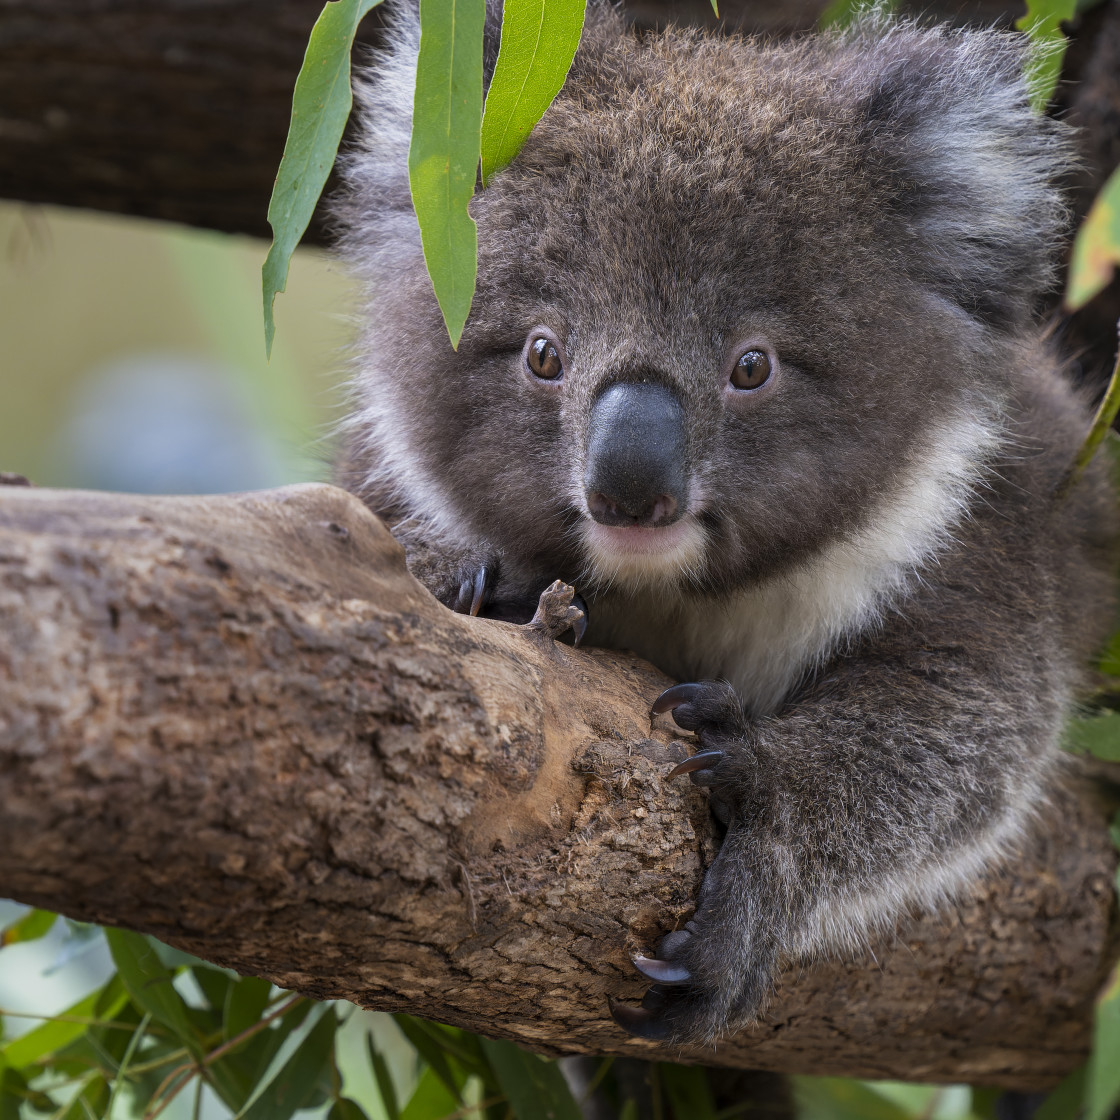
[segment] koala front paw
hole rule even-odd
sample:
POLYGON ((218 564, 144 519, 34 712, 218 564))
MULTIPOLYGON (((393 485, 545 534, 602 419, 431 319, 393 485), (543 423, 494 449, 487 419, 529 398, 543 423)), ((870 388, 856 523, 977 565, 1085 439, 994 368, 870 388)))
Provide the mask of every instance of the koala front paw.
POLYGON ((637 956, 633 963, 653 984, 638 1007, 612 1002, 611 1015, 629 1034, 674 1044, 708 1042, 756 1017, 770 991, 780 940, 772 891, 763 883, 750 829, 753 757, 746 739, 746 724, 738 697, 726 682, 679 684, 663 693, 653 704, 653 715, 671 711, 678 726, 697 733, 701 750, 671 770, 669 778, 688 773, 693 782, 708 789, 713 813, 728 829, 720 851, 704 877, 695 913, 684 929, 668 933, 661 941, 655 958, 637 956))
POLYGON ((496 585, 497 569, 496 563, 464 564, 460 572, 459 586, 457 591, 453 588, 444 603, 458 613, 476 616, 492 599, 496 585))

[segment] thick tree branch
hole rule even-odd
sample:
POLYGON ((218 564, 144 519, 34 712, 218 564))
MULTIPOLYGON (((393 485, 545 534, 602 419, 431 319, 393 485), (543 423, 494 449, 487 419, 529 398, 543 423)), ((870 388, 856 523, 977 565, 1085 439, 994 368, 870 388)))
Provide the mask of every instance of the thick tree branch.
MULTIPOLYGON (((666 681, 652 668, 623 653, 573 650, 529 629, 455 615, 443 608, 406 573, 400 547, 356 499, 330 486, 305 486, 238 497, 160 498, 0 488, 0 893, 77 917, 141 929, 212 960, 318 997, 344 997, 369 1007, 407 1010, 552 1052, 656 1054, 653 1045, 625 1038, 606 1016, 606 995, 635 999, 643 987, 627 958, 685 919, 713 843, 704 798, 687 783, 662 781, 686 748, 661 721, 651 732, 647 705, 666 681)), ((684 1055, 709 1064, 1039 1087, 1051 1084, 1085 1056, 1093 1000, 1111 957, 1112 856, 1100 804, 1087 792, 1059 796, 1061 827, 1030 843, 1014 869, 994 875, 947 915, 918 917, 890 941, 849 962, 788 966, 780 998, 760 1026, 717 1048, 684 1055)))

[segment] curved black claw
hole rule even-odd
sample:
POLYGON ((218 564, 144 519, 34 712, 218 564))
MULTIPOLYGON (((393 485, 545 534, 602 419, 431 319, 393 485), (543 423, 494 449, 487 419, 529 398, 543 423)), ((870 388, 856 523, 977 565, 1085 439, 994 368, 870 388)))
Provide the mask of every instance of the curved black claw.
POLYGON ((651 958, 639 955, 633 958, 633 964, 641 973, 654 982, 669 985, 677 985, 687 983, 691 978, 691 973, 685 968, 668 961, 651 958))
POLYGON ((489 597, 489 591, 490 573, 486 565, 482 565, 474 572, 473 576, 464 580, 460 587, 458 596, 453 608, 456 612, 476 616, 489 597))
POLYGON ((683 683, 671 687, 659 695, 654 702, 651 709, 652 714, 660 714, 674 710, 681 705, 692 701, 703 691, 704 685, 697 683, 683 683))
POLYGON ((632 1035, 655 1041, 661 1041, 669 1035, 668 1025, 656 1013, 641 1007, 634 1007, 608 998, 608 1004, 611 1016, 618 1025, 632 1035))
POLYGON ((572 621, 571 626, 573 634, 573 647, 579 647, 586 633, 588 625, 588 608, 582 597, 577 594, 572 597, 571 605, 583 613, 581 617, 572 621))
POLYGON ((723 752, 719 750, 708 750, 699 752, 678 764, 667 776, 667 780, 684 774, 706 769, 711 769, 718 763, 723 756, 723 752))

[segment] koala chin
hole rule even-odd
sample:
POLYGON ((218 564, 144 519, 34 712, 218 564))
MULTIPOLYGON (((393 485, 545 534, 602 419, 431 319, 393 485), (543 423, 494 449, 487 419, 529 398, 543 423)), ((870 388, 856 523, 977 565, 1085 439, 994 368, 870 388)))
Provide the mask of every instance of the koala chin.
POLYGON ((1030 110, 1022 36, 867 19, 850 31, 780 43, 680 29, 639 35, 595 0, 567 83, 517 156, 471 202, 480 244, 476 299, 457 353, 450 346, 427 276, 408 186, 407 160, 418 27, 410 9, 399 7, 389 46, 358 87, 362 134, 342 165, 344 189, 336 205, 343 254, 363 286, 353 390, 336 476, 395 528, 415 572, 448 606, 521 621, 553 578, 575 584, 589 609, 588 643, 634 650, 683 682, 652 703, 698 737, 698 754, 677 769, 705 788, 725 833, 690 920, 634 965, 654 983, 640 1006, 612 1008, 627 1031, 673 1043, 710 1041, 758 1017, 781 959, 848 951, 916 906, 935 906, 967 886, 1020 838, 1053 781, 1063 718, 1111 616, 1115 513, 1103 466, 1097 463, 1069 495, 1055 496, 1089 423, 1088 402, 1073 389, 1034 310, 1050 285, 1066 215, 1055 182, 1071 166, 1066 130, 1030 110))

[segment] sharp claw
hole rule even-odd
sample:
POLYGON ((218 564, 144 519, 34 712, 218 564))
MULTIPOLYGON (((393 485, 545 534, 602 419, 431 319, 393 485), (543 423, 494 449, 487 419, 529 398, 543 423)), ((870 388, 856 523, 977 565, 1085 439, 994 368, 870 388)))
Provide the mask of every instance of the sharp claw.
POLYGON ((464 589, 473 592, 470 604, 469 614, 476 617, 483 604, 486 588, 488 573, 486 566, 481 566, 475 574, 473 581, 473 590, 464 582, 464 589))
POLYGON ((573 646, 578 648, 586 633, 588 624, 587 621, 586 613, 581 612, 578 618, 574 619, 571 624, 573 632, 573 646))
POLYGON ((609 999, 608 1003, 611 1016, 618 1025, 632 1035, 656 1041, 660 1041, 668 1035, 667 1024, 655 1014, 643 1008, 635 1007, 609 999))
POLYGON ((670 962, 646 957, 640 955, 633 958, 633 964, 641 973, 654 982, 669 985, 683 984, 691 979, 691 973, 681 965, 675 965, 670 962))
POLYGON ((718 750, 711 750, 707 751, 701 751, 680 763, 668 774, 667 780, 680 775, 713 767, 723 757, 723 752, 718 750))
POLYGON ((695 699, 702 687, 699 683, 685 683, 673 686, 663 692, 654 702, 651 710, 653 714, 661 714, 673 710, 683 704, 695 699))

